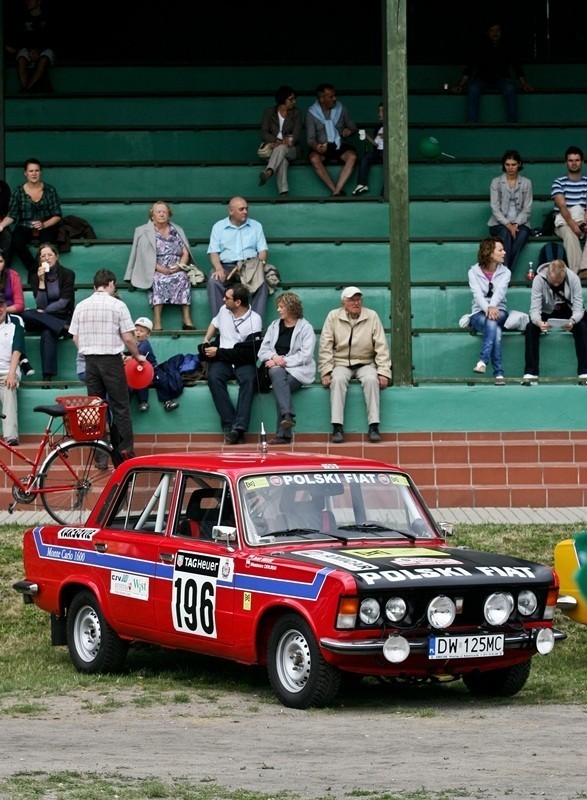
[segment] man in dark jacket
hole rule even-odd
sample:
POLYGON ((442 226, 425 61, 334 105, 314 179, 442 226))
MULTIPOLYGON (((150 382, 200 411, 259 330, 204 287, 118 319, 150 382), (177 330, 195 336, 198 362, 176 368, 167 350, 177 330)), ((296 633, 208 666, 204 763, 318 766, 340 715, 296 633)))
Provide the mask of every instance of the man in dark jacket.
POLYGON ((487 88, 496 88, 503 94, 508 122, 513 123, 517 122, 516 88, 511 76, 512 69, 524 92, 533 92, 534 88, 526 80, 524 69, 514 48, 510 48, 502 36, 502 28, 499 23, 489 24, 481 42, 476 43, 471 59, 464 69, 459 83, 452 87, 453 93, 460 94, 466 82, 470 79, 468 91, 468 105, 467 122, 477 122, 479 118, 479 107, 481 94, 487 88))
POLYGON ((227 445, 244 443, 244 435, 248 428, 256 381, 256 358, 262 337, 257 336, 258 342, 254 341, 255 335, 262 331, 262 318, 249 307, 249 291, 243 286, 237 284, 226 289, 224 296, 224 303, 208 327, 202 349, 204 355, 211 361, 208 374, 208 383, 214 403, 219 414, 227 445), (237 405, 235 410, 227 388, 228 381, 237 379, 239 389, 237 405), (219 346, 210 344, 210 340, 219 333, 219 346))

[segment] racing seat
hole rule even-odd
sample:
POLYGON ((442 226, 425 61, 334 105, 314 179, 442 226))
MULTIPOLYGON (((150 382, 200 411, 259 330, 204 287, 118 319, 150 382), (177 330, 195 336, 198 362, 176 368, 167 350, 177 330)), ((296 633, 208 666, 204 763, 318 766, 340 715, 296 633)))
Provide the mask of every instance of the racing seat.
POLYGON ((304 501, 294 501, 295 493, 284 491, 280 504, 282 528, 306 528, 313 529, 323 532, 329 532, 336 529, 336 524, 332 512, 324 508, 325 500, 323 496, 315 495, 304 501))
POLYGON ((186 510, 186 518, 180 523, 179 532, 182 536, 212 540, 212 527, 218 523, 219 509, 223 488, 202 488, 192 491, 186 510))

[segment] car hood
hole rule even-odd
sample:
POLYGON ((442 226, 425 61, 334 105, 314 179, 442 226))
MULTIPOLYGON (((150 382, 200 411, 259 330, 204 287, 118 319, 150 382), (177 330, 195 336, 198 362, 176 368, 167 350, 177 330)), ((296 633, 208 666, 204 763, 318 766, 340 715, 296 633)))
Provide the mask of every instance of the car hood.
POLYGON ((509 556, 479 551, 434 545, 392 546, 383 544, 379 546, 352 545, 334 548, 294 550, 282 554, 284 558, 334 568, 353 575, 359 586, 369 587, 375 584, 381 588, 389 588, 400 585, 431 586, 442 584, 443 587, 466 584, 471 585, 518 585, 522 583, 550 585, 553 581, 553 572, 548 566, 509 556))

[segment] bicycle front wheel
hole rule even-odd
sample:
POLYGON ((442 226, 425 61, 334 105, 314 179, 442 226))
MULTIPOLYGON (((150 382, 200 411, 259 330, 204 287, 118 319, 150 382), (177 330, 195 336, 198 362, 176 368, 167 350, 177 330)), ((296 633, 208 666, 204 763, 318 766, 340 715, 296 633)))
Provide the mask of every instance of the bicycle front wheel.
POLYGON ((48 458, 39 481, 39 485, 42 502, 49 515, 58 523, 66 525, 84 525, 114 468, 111 449, 104 444, 95 441, 85 442, 72 441, 59 448, 48 458))

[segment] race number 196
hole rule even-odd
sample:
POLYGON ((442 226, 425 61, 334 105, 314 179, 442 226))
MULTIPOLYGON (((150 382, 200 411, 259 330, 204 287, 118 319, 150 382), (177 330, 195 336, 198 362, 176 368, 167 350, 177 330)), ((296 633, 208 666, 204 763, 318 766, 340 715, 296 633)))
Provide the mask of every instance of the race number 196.
POLYGON ((220 559, 213 557, 184 552, 178 552, 175 563, 173 582, 172 607, 173 626, 177 631, 216 638, 215 614, 217 582, 219 571, 220 559))

